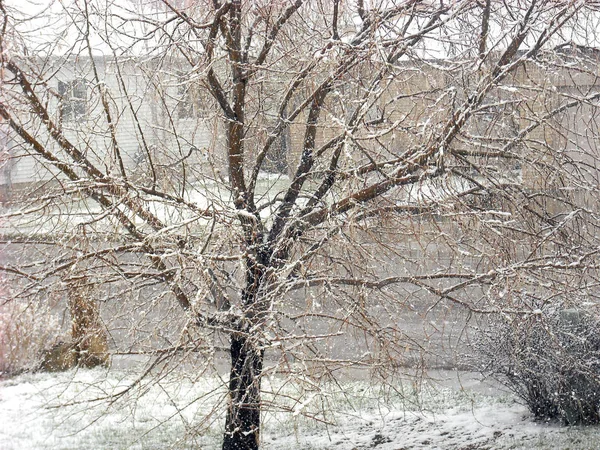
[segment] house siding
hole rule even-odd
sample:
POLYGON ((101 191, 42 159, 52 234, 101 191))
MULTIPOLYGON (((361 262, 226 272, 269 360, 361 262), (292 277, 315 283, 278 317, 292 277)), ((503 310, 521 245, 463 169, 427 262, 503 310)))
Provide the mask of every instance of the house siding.
MULTIPOLYGON (((52 121, 62 128, 63 135, 103 172, 116 177, 121 176, 119 163, 113 145, 100 94, 101 90, 105 92, 122 161, 128 175, 135 178, 148 176, 148 168, 141 163, 148 160, 148 153, 157 166, 166 166, 187 155, 193 147, 190 158, 198 172, 210 169, 205 166, 206 155, 214 145, 216 129, 214 120, 199 117, 180 119, 177 114, 177 84, 171 74, 163 72, 153 74, 152 63, 141 64, 133 60, 116 61, 103 58, 93 58, 100 83, 96 82, 90 58, 73 59, 46 61, 45 73, 53 75, 46 81, 54 93, 58 93, 58 84, 78 80, 85 81, 87 89, 86 115, 61 121, 61 109, 58 95, 38 94, 48 96, 41 99, 47 106, 52 121), (159 85, 162 92, 155 87, 159 85)), ((2 143, 4 150, 0 170, 0 185, 8 188, 34 184, 38 184, 66 177, 49 163, 42 161, 8 132, 4 131, 6 137, 2 143)), ((36 139, 53 153, 60 154, 61 150, 40 122, 34 125, 36 139)), ((22 121, 36 121, 25 113, 21 117, 22 121)), ((76 172, 80 173, 80 169, 73 165, 76 172)))

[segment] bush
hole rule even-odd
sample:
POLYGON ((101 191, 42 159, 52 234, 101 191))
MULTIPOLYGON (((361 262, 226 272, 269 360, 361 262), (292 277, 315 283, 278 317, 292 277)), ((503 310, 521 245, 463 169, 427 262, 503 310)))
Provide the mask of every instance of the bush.
POLYGON ((0 305, 0 375, 10 375, 37 368, 40 363, 40 356, 46 346, 55 339, 57 332, 60 328, 57 320, 49 313, 48 308, 44 305, 25 304, 10 300, 0 305))
POLYGON ((523 400, 535 417, 541 420, 558 419, 569 425, 582 424, 596 424, 600 422, 600 322, 597 317, 575 309, 541 311, 537 314, 499 319, 489 326, 477 343, 478 353, 483 363, 483 370, 498 379, 523 400))

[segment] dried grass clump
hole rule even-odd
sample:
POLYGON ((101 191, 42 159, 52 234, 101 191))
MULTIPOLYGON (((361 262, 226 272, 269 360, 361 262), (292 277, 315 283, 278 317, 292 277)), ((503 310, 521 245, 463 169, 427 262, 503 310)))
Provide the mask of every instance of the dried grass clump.
POLYGON ((0 374, 11 375, 38 368, 40 357, 49 342, 54 341, 60 327, 55 316, 50 313, 46 305, 40 304, 19 302, 15 300, 10 300, 0 305, 0 374))

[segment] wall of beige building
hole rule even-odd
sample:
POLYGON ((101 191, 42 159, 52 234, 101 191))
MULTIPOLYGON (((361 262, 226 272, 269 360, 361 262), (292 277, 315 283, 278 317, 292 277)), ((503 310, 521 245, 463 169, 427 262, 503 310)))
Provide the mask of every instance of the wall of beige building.
MULTIPOLYGON (((133 59, 115 60, 111 58, 95 57, 93 61, 85 57, 39 61, 41 78, 46 77, 47 88, 40 91, 40 98, 46 104, 52 121, 62 129, 65 137, 84 153, 91 162, 110 175, 117 177, 121 176, 119 162, 99 92, 106 96, 119 153, 127 174, 133 180, 141 180, 152 172, 149 166, 150 159, 159 178, 183 159, 198 173, 210 171, 208 155, 215 149, 218 130, 214 118, 199 112, 193 117, 181 117, 178 113, 180 99, 176 69, 166 70, 151 62, 141 63, 133 59), (58 93, 60 83, 67 84, 75 81, 83 81, 86 93, 84 114, 64 116, 58 93), (99 79, 94 76, 94 66, 99 79)), ((0 185, 9 186, 17 191, 36 185, 40 186, 63 178, 56 168, 44 161, 30 155, 30 149, 20 144, 20 139, 13 137, 5 144, 2 170, 0 170, 0 185)), ((27 113, 27 106, 23 105, 21 119, 47 149, 57 154, 62 153, 60 148, 36 117, 27 113)))
MULTIPOLYGON (((600 83, 598 65, 585 68, 556 63, 557 70, 549 73, 547 67, 530 62, 524 65, 491 90, 484 104, 477 110, 461 133, 453 142, 453 149, 471 152, 475 155, 469 157, 474 164, 483 166, 498 165, 499 177, 503 171, 513 178, 517 171, 523 189, 534 191, 552 191, 566 186, 564 164, 570 158, 595 168, 585 175, 591 182, 598 179, 598 142, 600 138, 596 108, 591 102, 568 108, 558 114, 554 112, 565 103, 600 91, 600 83), (475 154, 490 150, 505 150, 514 156, 509 159, 479 157, 475 154)), ((409 64, 397 68, 393 77, 384 80, 380 85, 380 97, 365 115, 365 123, 383 111, 386 119, 384 123, 372 126, 363 126, 354 133, 355 143, 347 139, 348 146, 345 153, 345 164, 355 166, 367 161, 364 153, 368 151, 381 160, 397 158, 412 147, 431 144, 442 127, 451 119, 454 105, 460 103, 478 80, 460 69, 424 62, 417 67, 409 64), (369 137, 380 134, 376 140, 369 137)), ((324 116, 317 128, 316 149, 345 131, 342 125, 347 117, 334 95, 324 106, 324 116)), ((288 155, 289 174, 292 178, 303 150, 306 114, 298 118, 290 127, 290 151, 288 155)))

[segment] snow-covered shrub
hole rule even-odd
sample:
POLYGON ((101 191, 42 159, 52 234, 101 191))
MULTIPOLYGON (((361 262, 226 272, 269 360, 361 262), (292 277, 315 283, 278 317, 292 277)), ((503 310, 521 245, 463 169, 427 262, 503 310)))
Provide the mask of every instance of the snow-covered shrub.
POLYGON ((55 337, 59 328, 58 321, 49 312, 45 305, 40 305, 21 303, 14 301, 8 301, 0 306, 0 374, 12 374, 36 368, 40 362, 40 356, 45 348, 55 337))
POLYGON ((567 424, 595 424, 600 422, 600 321, 598 317, 576 309, 545 310, 534 314, 500 319, 490 324, 477 343, 478 355, 482 358, 483 370, 497 378, 523 400, 536 418, 541 420, 558 419, 567 424))

